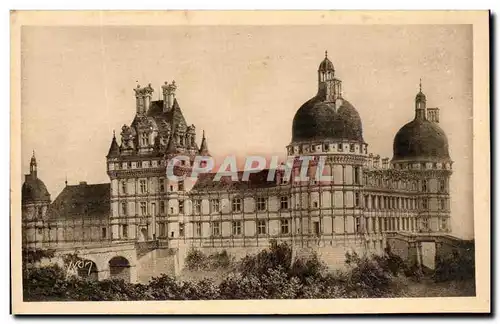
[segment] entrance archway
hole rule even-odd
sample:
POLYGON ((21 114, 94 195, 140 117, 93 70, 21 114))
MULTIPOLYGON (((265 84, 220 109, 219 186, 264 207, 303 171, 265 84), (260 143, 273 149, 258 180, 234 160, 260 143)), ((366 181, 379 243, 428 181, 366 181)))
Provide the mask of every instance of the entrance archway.
POLYGON ((110 279, 122 279, 126 282, 130 282, 130 265, 129 261, 125 258, 121 256, 117 256, 115 257, 114 257, 109 261, 110 279))

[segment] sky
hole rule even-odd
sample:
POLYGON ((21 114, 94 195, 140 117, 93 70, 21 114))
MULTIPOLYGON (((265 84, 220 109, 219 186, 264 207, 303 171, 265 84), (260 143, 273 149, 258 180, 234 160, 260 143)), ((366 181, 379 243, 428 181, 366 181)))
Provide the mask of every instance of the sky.
POLYGON ((393 137, 400 128, 414 118, 414 100, 421 77, 423 90, 427 97, 427 107, 440 107, 440 125, 448 137, 454 172, 451 178, 452 231, 456 236, 473 238, 472 176, 472 27, 468 25, 400 25, 234 26, 96 27, 23 27, 21 50, 22 168, 24 173, 29 173, 29 163, 32 151, 36 152, 39 176, 45 183, 53 199, 62 191, 66 177, 69 184, 110 182, 106 172, 106 157, 114 129, 119 135, 122 124, 130 124, 135 114, 134 87, 152 84, 155 99, 159 98, 161 84, 175 80, 178 87, 176 97, 188 123, 196 125, 198 144, 204 129, 213 156, 262 154, 285 156, 285 147, 290 143, 292 122, 295 113, 302 104, 317 93, 317 69, 326 49, 338 76, 343 82, 343 96, 355 106, 362 118, 364 139, 369 145, 369 152, 391 158, 393 137))

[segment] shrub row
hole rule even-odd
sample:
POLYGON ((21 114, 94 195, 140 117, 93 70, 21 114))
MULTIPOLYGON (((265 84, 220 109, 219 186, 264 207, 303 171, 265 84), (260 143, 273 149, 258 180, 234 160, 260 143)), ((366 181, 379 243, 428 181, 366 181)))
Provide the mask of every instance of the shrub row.
MULTIPOLYGON (((119 280, 90 281, 76 277, 66 278, 66 273, 56 265, 45 267, 31 267, 24 269, 24 296, 26 300, 194 300, 217 299, 282 299, 305 298, 369 298, 398 296, 401 280, 394 280, 399 276, 420 277, 418 267, 406 265, 401 259, 387 251, 384 256, 360 256, 356 254, 346 254, 347 271, 330 272, 314 253, 308 258, 293 258, 291 248, 283 243, 272 242, 271 247, 257 254, 245 257, 237 264, 224 252, 208 256, 193 250, 188 254, 186 265, 192 269, 222 269, 233 265, 235 270, 230 272, 218 285, 212 279, 205 279, 194 282, 180 280, 164 274, 151 280, 146 284, 132 284, 119 280)), ((439 278, 444 280, 461 277, 441 269, 435 273, 442 273, 439 278)), ((450 264, 461 266, 468 263, 462 259, 450 264)))

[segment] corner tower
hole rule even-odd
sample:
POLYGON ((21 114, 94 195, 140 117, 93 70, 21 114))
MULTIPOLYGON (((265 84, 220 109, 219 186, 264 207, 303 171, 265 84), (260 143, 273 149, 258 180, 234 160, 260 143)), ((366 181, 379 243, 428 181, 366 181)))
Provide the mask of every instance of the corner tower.
POLYGON ((47 211, 51 202, 50 195, 43 181, 38 176, 37 162, 34 151, 30 161, 30 173, 25 176, 25 181, 22 186, 22 203, 23 247, 40 247, 46 238, 46 228, 44 225, 47 221, 47 211))
POLYGON ((420 81, 419 90, 415 98, 415 112, 414 119, 402 127, 395 136, 393 144, 393 157, 391 161, 392 167, 411 174, 416 181, 418 193, 419 219, 419 230, 426 232, 447 232, 451 231, 450 220, 450 203, 449 186, 453 162, 450 157, 447 136, 439 125, 439 108, 427 108, 427 99, 422 90, 422 85, 420 81))

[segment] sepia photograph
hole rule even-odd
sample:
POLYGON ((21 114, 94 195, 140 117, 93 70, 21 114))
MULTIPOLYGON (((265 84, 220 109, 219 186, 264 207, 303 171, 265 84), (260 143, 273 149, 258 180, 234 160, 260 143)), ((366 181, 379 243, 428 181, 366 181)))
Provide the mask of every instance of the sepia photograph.
POLYGON ((488 312, 490 307, 489 114, 488 12, 189 12, 11 12, 12 50, 11 252, 14 313, 131 313, 278 313, 363 313, 488 312), (223 303, 238 300, 232 310, 223 303), (151 301, 165 302, 165 309, 151 301))

